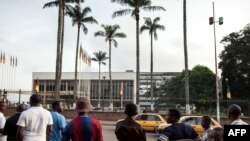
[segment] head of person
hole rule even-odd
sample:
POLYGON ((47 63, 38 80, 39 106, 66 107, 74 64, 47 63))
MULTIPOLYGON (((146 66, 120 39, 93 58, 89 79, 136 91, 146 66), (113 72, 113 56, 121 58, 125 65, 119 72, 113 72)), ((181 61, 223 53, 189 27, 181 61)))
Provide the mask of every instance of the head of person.
POLYGON ((208 141, 224 141, 224 132, 223 128, 218 127, 216 128, 215 128, 208 133, 208 141))
POLYGON ((204 116, 202 117, 201 126, 205 129, 206 129, 210 128, 211 122, 211 118, 208 116, 204 116))
POLYGON ((236 104, 233 104, 229 106, 228 111, 228 118, 232 120, 238 119, 241 113, 241 107, 240 106, 236 104))
POLYGON ((3 113, 6 109, 6 103, 4 101, 0 101, 0 112, 2 112, 3 113))
POLYGON ((91 107, 91 105, 90 100, 86 97, 79 97, 76 101, 76 108, 75 109, 78 114, 78 115, 82 115, 86 114, 90 111, 91 107))
POLYGON ((28 107, 24 104, 19 104, 17 107, 16 111, 19 113, 20 113, 26 110, 27 108, 28 107))
POLYGON ((181 116, 180 112, 176 109, 168 109, 168 112, 166 114, 166 119, 168 123, 174 123, 178 122, 181 116))
POLYGON ((52 107, 53 111, 57 111, 59 113, 63 112, 63 105, 62 101, 55 101, 52 103, 52 107))
POLYGON ((125 114, 129 117, 130 117, 134 116, 138 114, 137 106, 133 103, 128 103, 125 108, 125 114))
POLYGON ((30 105, 33 106, 40 106, 42 103, 42 96, 38 94, 33 94, 32 96, 31 94, 30 101, 30 105))

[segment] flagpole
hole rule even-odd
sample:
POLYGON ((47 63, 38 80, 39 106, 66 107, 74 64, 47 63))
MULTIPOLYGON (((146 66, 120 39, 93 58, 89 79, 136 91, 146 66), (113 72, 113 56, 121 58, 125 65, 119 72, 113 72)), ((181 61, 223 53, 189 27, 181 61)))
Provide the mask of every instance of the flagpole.
MULTIPOLYGON (((0 89, 2 89, 2 83, 3 79, 2 78, 2 74, 0 77, 0 89)), ((2 59, 0 62, 0 71, 2 67, 2 59)))

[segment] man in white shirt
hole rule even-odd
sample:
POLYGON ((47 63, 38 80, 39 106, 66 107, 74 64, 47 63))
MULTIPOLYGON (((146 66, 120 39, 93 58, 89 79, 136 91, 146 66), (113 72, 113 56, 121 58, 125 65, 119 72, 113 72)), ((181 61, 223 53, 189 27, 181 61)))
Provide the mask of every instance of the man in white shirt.
POLYGON ((50 137, 52 132, 52 126, 53 122, 52 117, 49 111, 41 107, 42 100, 42 96, 38 94, 33 94, 30 98, 30 103, 31 107, 27 110, 23 112, 22 113, 17 123, 18 127, 17 136, 17 141, 44 141, 49 140, 50 137))
POLYGON ((0 141, 6 141, 7 137, 2 134, 3 132, 3 130, 6 120, 3 113, 4 113, 4 112, 6 108, 6 104, 2 101, 0 101, 0 141))
POLYGON ((228 111, 228 117, 230 121, 231 119, 231 125, 249 125, 238 117, 241 115, 241 108, 240 106, 236 104, 233 104, 229 106, 228 111))

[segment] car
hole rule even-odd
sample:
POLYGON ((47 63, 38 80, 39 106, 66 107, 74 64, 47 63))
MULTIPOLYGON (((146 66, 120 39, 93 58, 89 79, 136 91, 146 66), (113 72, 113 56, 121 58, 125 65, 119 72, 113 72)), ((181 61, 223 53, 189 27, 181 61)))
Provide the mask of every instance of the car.
POLYGON ((139 114, 135 116, 135 121, 140 124, 145 131, 150 131, 157 132, 158 127, 157 129, 157 127, 162 124, 167 124, 167 123, 163 117, 161 115, 153 113, 141 113, 143 114, 139 114))
MULTIPOLYGON (((158 126, 162 124, 166 124, 167 123, 163 117, 161 115, 153 113, 144 113, 136 115, 134 119, 136 120, 134 121, 141 125, 144 130, 146 131, 150 131, 157 132, 158 126)), ((121 119, 116 122, 118 122, 124 120, 122 119, 121 119)))
MULTIPOLYGON (((182 123, 192 126, 198 135, 199 134, 201 136, 203 136, 204 132, 204 130, 202 126, 201 127, 202 116, 182 116, 179 121, 181 123, 182 123)), ((171 125, 172 124, 164 123, 166 124, 161 124, 157 127, 156 131, 157 129, 157 133, 159 133, 165 129, 167 127, 171 125)), ((221 126, 215 119, 211 118, 211 127, 213 128, 217 127, 221 127, 221 126)))

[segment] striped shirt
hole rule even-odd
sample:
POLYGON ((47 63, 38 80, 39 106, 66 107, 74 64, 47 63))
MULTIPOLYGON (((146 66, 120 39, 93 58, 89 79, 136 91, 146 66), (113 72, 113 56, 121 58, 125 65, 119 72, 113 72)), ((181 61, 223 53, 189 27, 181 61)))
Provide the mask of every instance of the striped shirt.
POLYGON ((100 123, 98 120, 85 116, 79 116, 70 122, 65 128, 62 134, 62 141, 70 141, 70 139, 73 141, 103 141, 102 128, 100 123))

